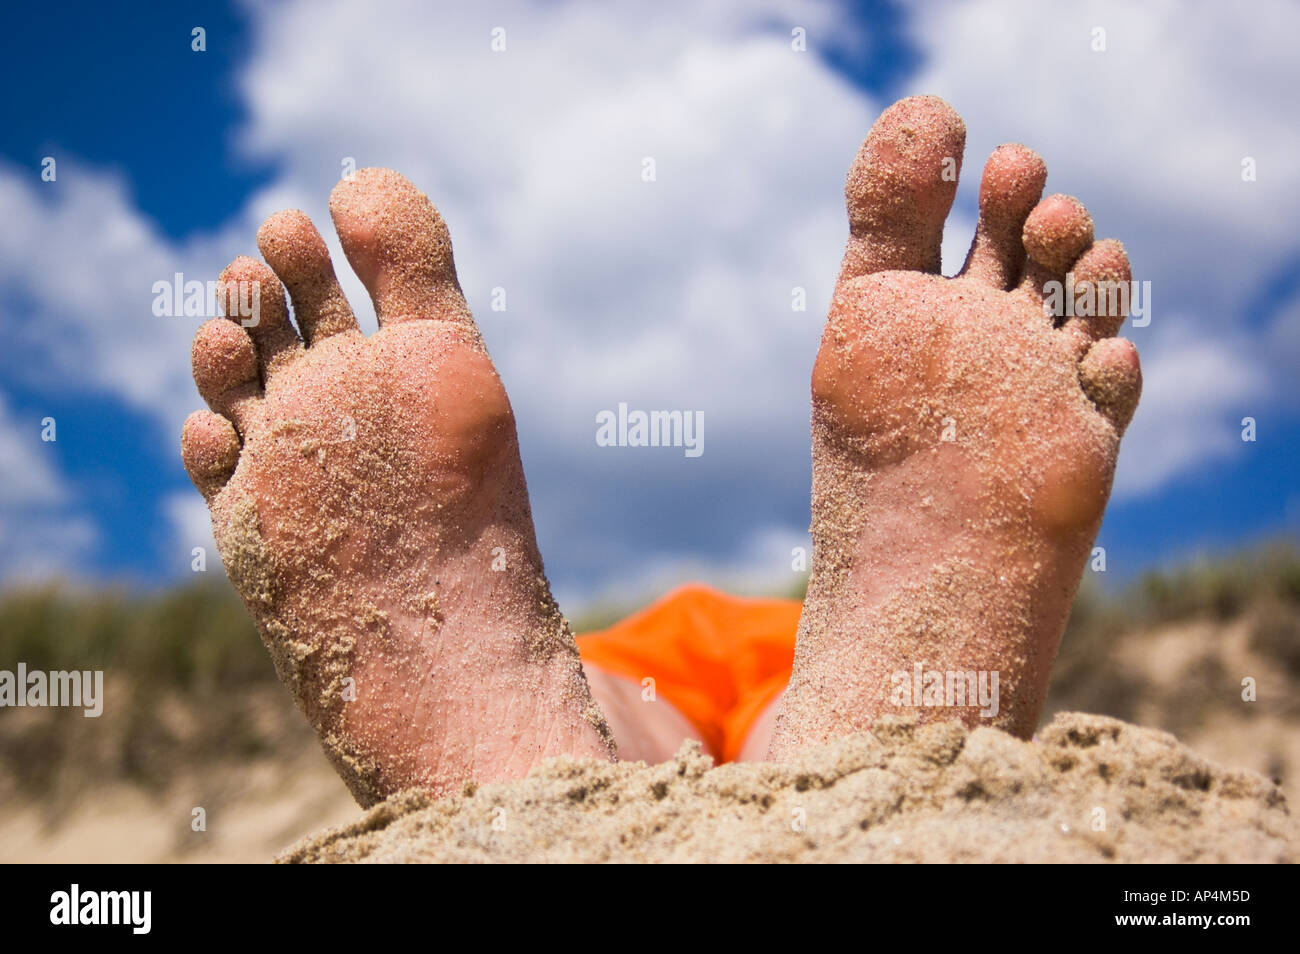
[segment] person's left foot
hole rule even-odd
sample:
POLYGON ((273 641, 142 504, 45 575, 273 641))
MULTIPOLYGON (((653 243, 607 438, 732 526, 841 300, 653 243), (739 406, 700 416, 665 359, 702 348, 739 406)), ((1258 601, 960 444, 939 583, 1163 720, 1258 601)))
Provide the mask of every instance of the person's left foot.
POLYGON ((521 777, 542 758, 563 754, 612 759, 612 738, 586 684, 572 637, 552 600, 536 543, 511 406, 459 289, 446 225, 425 196, 392 170, 365 169, 338 184, 330 209, 347 256, 374 299, 381 330, 364 338, 339 288, 322 239, 302 213, 281 212, 265 221, 257 241, 271 268, 242 257, 226 268, 223 284, 260 289, 260 319, 248 332, 232 319, 216 319, 200 328, 193 346, 194 379, 212 411, 192 414, 184 426, 181 451, 187 471, 210 505, 215 535, 229 575, 260 628, 280 674, 358 800, 366 805, 408 787, 445 795, 466 782, 521 777), (302 341, 289 323, 284 285, 289 291, 302 341))

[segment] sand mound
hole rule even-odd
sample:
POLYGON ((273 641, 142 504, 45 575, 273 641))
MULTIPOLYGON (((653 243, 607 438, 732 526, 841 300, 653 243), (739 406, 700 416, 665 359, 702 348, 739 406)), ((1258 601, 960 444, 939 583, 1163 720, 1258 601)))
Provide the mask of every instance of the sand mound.
POLYGON ((467 788, 461 796, 435 801, 415 793, 400 794, 369 810, 354 824, 306 838, 282 854, 282 862, 595 862, 628 861, 679 862, 955 862, 1293 862, 1300 858, 1300 834, 1279 788, 1254 773, 1223 768, 1190 752, 1172 736, 1104 717, 1064 712, 1028 744, 995 729, 966 730, 954 724, 920 726, 895 716, 878 721, 874 732, 804 752, 792 765, 732 764, 716 767, 689 742, 670 763, 653 766, 558 759, 547 762, 522 781, 467 788))

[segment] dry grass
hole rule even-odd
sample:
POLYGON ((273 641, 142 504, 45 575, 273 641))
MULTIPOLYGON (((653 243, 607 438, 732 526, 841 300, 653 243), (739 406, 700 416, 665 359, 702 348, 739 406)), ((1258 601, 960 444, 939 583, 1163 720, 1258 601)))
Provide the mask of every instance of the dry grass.
MULTIPOLYGON (((1070 709, 1099 713, 1133 721, 1140 703, 1149 707, 1154 688, 1140 671, 1114 665, 1122 642, 1130 652, 1171 624, 1194 622, 1221 623, 1245 619, 1253 629, 1249 648, 1270 664, 1284 681, 1300 682, 1300 551, 1290 544, 1275 544, 1220 559, 1197 562, 1172 571, 1148 574, 1116 596, 1107 596, 1087 577, 1074 607, 1053 673, 1048 712, 1070 709)), ((1164 728, 1179 735, 1198 727, 1226 704, 1238 711, 1239 691, 1238 678, 1224 671, 1222 656, 1208 645, 1176 689, 1158 702, 1164 728)))

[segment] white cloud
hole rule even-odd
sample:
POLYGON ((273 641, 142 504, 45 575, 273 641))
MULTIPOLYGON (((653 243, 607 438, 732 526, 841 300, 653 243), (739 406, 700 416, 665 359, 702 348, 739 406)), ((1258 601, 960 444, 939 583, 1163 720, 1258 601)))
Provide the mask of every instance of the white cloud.
MULTIPOLYGON (((345 159, 399 168, 434 198, 452 227, 462 279, 518 410, 542 541, 559 576, 604 586, 592 573, 633 574, 695 550, 720 552, 707 519, 658 517, 676 497, 703 497, 701 513, 747 528, 786 516, 800 534, 807 515, 807 378, 845 234, 840 188, 846 166, 878 107, 812 54, 791 49, 789 26, 805 26, 812 40, 851 48, 860 41, 827 4, 684 5, 648 19, 621 9, 516 3, 475 10, 397 3, 359 17, 353 4, 333 2, 253 8, 253 57, 239 75, 251 119, 234 137, 241 151, 273 159, 284 174, 214 233, 171 243, 138 212, 119 178, 64 158, 56 183, 40 183, 28 170, 0 165, 0 197, 11 217, 3 240, 3 290, 36 305, 14 328, 24 345, 11 364, 16 380, 34 388, 54 377, 89 393, 104 391, 153 416, 162 452, 173 455, 180 422, 198 402, 188 375, 188 348, 197 320, 152 317, 152 284, 177 272, 206 281, 234 254, 250 251, 260 218, 289 204, 305 209, 322 227, 354 304, 365 311, 365 297, 330 230, 325 202, 345 159), (623 400, 639 406, 703 410, 709 418, 707 461, 612 458, 594 446, 594 412, 623 400), (675 536, 645 545, 628 535, 612 541, 565 503, 576 485, 596 512, 620 509, 627 477, 645 477, 636 520, 674 527, 675 536), (493 314, 486 304, 493 287, 506 287, 510 310, 493 314), (495 26, 507 29, 507 52, 495 55, 488 45, 495 26), (790 310, 794 286, 807 289, 807 311, 790 310), (748 498, 733 491, 738 474, 757 481, 748 498), (656 182, 640 178, 646 156, 656 160, 656 182)), ((196 498, 167 500, 163 508, 180 537, 194 536, 201 512, 196 498)))
MULTIPOLYGON (((0 163, 0 197, 10 226, 0 236, 0 290, 35 304, 14 326, 8 372, 33 388, 52 379, 112 394, 154 417, 162 452, 175 459, 180 420, 199 403, 189 379, 188 348, 197 320, 153 318, 151 285, 179 270, 206 281, 234 254, 252 252, 257 222, 278 207, 302 207, 321 227, 355 307, 367 308, 330 228, 325 201, 346 160, 398 168, 431 195, 451 226, 462 282, 516 406, 543 551, 560 591, 579 601, 616 581, 715 571, 736 579, 754 571, 755 539, 802 538, 808 515, 807 380, 846 231, 841 192, 846 167, 882 104, 851 86, 815 53, 819 43, 857 51, 864 45, 832 4, 669 4, 648 15, 621 5, 508 3, 435 9, 415 2, 368 7, 327 0, 251 6, 252 55, 237 77, 249 121, 231 134, 240 152, 272 161, 281 174, 216 232, 172 243, 141 215, 116 176, 62 159, 57 184, 40 184, 29 171, 0 163), (624 400, 635 406, 703 410, 707 421, 704 458, 595 448, 593 414, 624 400), (806 26, 813 53, 790 49, 789 27, 806 26), (807 312, 790 311, 792 287, 807 289, 807 312), (508 311, 490 311, 491 289, 506 288, 508 311), (505 27, 507 52, 491 52, 491 28, 505 27), (657 181, 641 181, 644 157, 655 159, 657 181)), ((1140 273, 1157 281, 1153 325, 1132 333, 1144 353, 1147 391, 1124 451, 1117 492, 1141 496, 1238 449, 1227 429, 1237 403, 1293 400, 1242 320, 1238 303, 1295 244, 1288 219, 1300 177, 1300 127, 1276 105, 1296 74, 1288 24, 1205 7, 1192 19, 1167 6, 1093 4, 1067 14, 1040 4, 983 3, 914 11, 913 36, 927 63, 908 90, 943 94, 964 113, 970 134, 965 181, 943 248, 949 271, 965 256, 981 159, 999 141, 1021 138, 1042 151, 1053 170, 1049 188, 1079 193, 1095 212, 1101 233, 1124 237, 1140 273), (1093 25, 1106 26, 1109 51, 1096 55, 1087 47, 1093 25), (1240 182, 1241 156, 1257 157, 1259 183, 1240 182), (1188 375, 1207 379, 1189 398, 1188 375)), ((168 499, 163 508, 181 543, 208 532, 198 495, 168 499)), ((1268 340, 1295 342, 1278 317, 1268 340)))
MULTIPOLYGON (((0 393, 0 506, 0 538, 6 542, 0 549, 0 581, 13 582, 65 572, 83 556, 96 539, 96 530, 91 520, 77 507, 74 495, 62 478, 53 457, 55 443, 42 441, 43 420, 36 415, 22 420, 14 412, 4 395, 0 393)), ((57 442, 57 419, 54 434, 57 442)))
POLYGON ((1241 420, 1269 397, 1270 384, 1241 341, 1209 341, 1183 331, 1144 363, 1144 390, 1141 409, 1126 435, 1114 492, 1120 496, 1135 496, 1154 490, 1177 477, 1241 451, 1241 420))
MULTIPOLYGON (((317 194, 305 210, 324 223, 324 202, 344 158, 398 168, 432 196, 451 227, 461 279, 516 406, 539 530, 552 574, 573 595, 604 588, 610 576, 641 577, 696 551, 723 560, 724 539, 785 516, 795 534, 806 526, 808 378, 846 231, 841 185, 849 162, 879 107, 811 54, 792 51, 787 28, 756 30, 777 10, 706 4, 631 23, 625 8, 518 4, 432 13, 423 5, 395 4, 360 23, 347 3, 258 8, 258 52, 243 81, 252 116, 243 142, 256 155, 275 157, 289 181, 311 183, 317 194), (707 420, 705 460, 596 448, 593 415, 624 400, 635 407, 702 410, 707 420), (322 54, 346 34, 348 69, 321 68, 322 54), (492 54, 489 33, 497 24, 506 27, 507 52, 492 54), (696 517, 673 510, 685 496, 705 500, 696 517), (493 287, 506 289, 508 311, 490 311, 493 287), (807 289, 807 312, 790 310, 795 285, 807 289), (737 495, 733 485, 753 479, 763 490, 737 495), (656 180, 642 181, 644 158, 654 159, 656 180), (654 523, 672 533, 639 535, 654 523)), ((811 4, 778 19, 806 25, 812 37, 834 35, 831 6, 811 4)), ((365 300, 350 276, 349 295, 365 300)))
POLYGON ((178 447, 181 421, 198 403, 189 374, 188 347, 201 318, 156 317, 152 312, 154 282, 171 281, 176 271, 203 282, 214 278, 239 246, 232 229, 222 236, 199 236, 179 246, 170 242, 139 212, 119 178, 66 157, 59 162, 57 181, 43 184, 32 172, 0 161, 0 205, 6 209, 7 226, 0 241, 0 284, 7 296, 33 301, 35 310, 10 316, 9 325, 19 347, 11 348, 0 360, 11 378, 36 389, 52 380, 83 393, 107 392, 160 423, 157 438, 178 447))

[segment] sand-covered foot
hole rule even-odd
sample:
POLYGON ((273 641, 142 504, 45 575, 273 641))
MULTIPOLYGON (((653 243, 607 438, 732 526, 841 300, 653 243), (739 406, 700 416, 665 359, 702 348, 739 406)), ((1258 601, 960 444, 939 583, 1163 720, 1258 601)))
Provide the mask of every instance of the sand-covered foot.
POLYGON ((1039 200, 1047 174, 1041 158, 1021 145, 1002 146, 989 159, 982 178, 978 232, 963 272, 953 279, 939 276, 941 231, 954 195, 966 130, 959 116, 942 100, 924 96, 898 102, 879 118, 850 170, 847 191, 851 235, 813 374, 813 562, 791 681, 777 719, 770 756, 785 759, 803 745, 866 729, 883 713, 914 712, 924 721, 947 720, 998 726, 1027 738, 1040 717, 1050 670, 1110 490, 1121 434, 1133 414, 1141 387, 1137 355, 1131 343, 1113 337, 1124 317, 1118 306, 1068 320, 1048 312, 1056 282, 1128 282, 1129 266, 1119 242, 1093 242, 1093 223, 1082 205, 1065 195, 1039 200))
POLYGON ((262 225, 257 240, 269 266, 240 257, 222 275, 231 298, 226 315, 249 315, 253 282, 259 290, 258 322, 217 319, 200 328, 193 346, 194 379, 212 411, 194 413, 183 428, 182 451, 187 470, 210 505, 215 535, 230 577, 257 621, 278 670, 352 791, 363 805, 412 787, 442 795, 466 782, 520 777, 541 759, 562 754, 612 758, 608 729, 590 695, 571 636, 551 597, 538 552, 510 404, 459 289, 447 227, 426 197, 391 170, 366 169, 338 184, 331 197, 331 213, 350 263, 371 293, 381 327, 363 337, 336 279, 322 238, 301 212, 279 212, 262 225), (287 287, 301 339, 289 322, 287 287))

